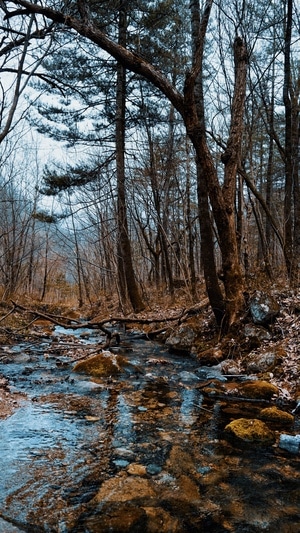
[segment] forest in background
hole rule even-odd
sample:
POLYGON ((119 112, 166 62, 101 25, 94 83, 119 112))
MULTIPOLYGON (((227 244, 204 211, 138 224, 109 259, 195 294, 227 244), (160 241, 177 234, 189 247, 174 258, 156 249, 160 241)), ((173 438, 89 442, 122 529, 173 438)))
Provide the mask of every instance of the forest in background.
POLYGON ((299 50, 300 24, 298 3, 292 0, 259 2, 236 0, 228 5, 221 1, 187 2, 134 0, 129 2, 55 1, 34 4, 25 0, 2 2, 0 69, 2 100, 0 121, 1 161, 0 283, 2 300, 25 297, 46 303, 67 302, 77 306, 103 304, 103 298, 116 301, 124 313, 142 310, 155 296, 168 295, 170 303, 180 287, 192 305, 206 291, 218 322, 233 323, 240 310, 241 296, 247 287, 261 288, 281 281, 296 289, 299 285, 300 241, 299 148, 299 93, 300 89, 299 50))

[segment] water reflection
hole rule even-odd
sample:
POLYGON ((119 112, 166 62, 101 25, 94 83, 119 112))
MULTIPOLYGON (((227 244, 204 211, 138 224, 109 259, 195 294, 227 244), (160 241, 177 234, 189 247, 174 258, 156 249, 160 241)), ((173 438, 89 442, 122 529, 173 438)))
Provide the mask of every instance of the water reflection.
POLYGON ((196 389, 183 389, 181 393, 181 397, 182 399, 180 409, 180 419, 182 423, 186 426, 192 426, 196 421, 198 417, 198 412, 197 414, 196 410, 198 399, 198 395, 196 389))
POLYGON ((125 443, 129 446, 134 444, 135 438, 133 429, 133 425, 132 414, 131 409, 126 400, 125 396, 121 393, 118 397, 116 409, 116 418, 114 424, 113 432, 114 442, 114 446, 117 447, 121 446, 125 443))

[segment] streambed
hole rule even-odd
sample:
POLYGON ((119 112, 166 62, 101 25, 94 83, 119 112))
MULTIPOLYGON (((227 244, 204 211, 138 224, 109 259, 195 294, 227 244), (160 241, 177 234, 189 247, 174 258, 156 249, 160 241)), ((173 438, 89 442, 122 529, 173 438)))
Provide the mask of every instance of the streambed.
POLYGON ((267 532, 298 533, 300 529, 300 456, 287 453, 274 446, 263 448, 238 446, 224 438, 224 427, 234 417, 255 417, 258 404, 231 402, 202 395, 202 383, 212 378, 226 379, 209 368, 201 368, 193 358, 167 353, 163 346, 129 333, 126 339, 126 356, 130 363, 124 375, 93 381, 86 376, 73 373, 73 358, 50 349, 54 343, 63 344, 62 331, 56 330, 52 337, 42 339, 39 343, 2 347, 0 361, 0 374, 8 379, 10 391, 24 395, 13 414, 0 421, 0 533, 31 532, 84 533, 109 532, 190 532, 197 531, 250 533, 263 531, 267 532))

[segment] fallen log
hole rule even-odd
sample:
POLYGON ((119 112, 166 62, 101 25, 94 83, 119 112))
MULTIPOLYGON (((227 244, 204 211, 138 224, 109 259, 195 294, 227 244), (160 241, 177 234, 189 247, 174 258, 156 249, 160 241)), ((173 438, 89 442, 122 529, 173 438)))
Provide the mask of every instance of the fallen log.
POLYGON ((55 325, 61 327, 75 330, 80 329, 98 329, 106 335, 106 340, 105 347, 109 346, 112 339, 115 338, 117 343, 121 342, 119 332, 113 332, 104 326, 111 323, 118 324, 138 324, 142 325, 157 324, 165 324, 161 327, 151 332, 148 332, 147 335, 153 337, 165 330, 170 322, 176 322, 180 324, 186 320, 191 316, 199 314, 208 304, 208 298, 189 308, 185 308, 175 315, 171 316, 143 317, 133 316, 135 317, 114 316, 110 316, 99 321, 92 320, 88 320, 84 322, 67 316, 58 315, 42 312, 38 310, 26 307, 12 300, 13 308, 8 314, 16 312, 27 313, 34 317, 26 327, 33 324, 36 320, 41 319, 46 320, 55 325))

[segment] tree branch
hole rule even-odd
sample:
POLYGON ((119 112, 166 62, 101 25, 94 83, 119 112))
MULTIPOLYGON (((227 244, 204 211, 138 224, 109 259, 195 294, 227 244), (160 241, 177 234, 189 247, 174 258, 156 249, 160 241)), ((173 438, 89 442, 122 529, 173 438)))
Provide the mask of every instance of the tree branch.
POLYGON ((29 313, 35 317, 30 323, 31 325, 36 320, 40 318, 60 327, 76 330, 81 329, 100 329, 106 336, 109 341, 115 334, 104 326, 110 323, 127 324, 139 324, 144 325, 164 323, 164 327, 154 332, 150 332, 149 335, 153 336, 165 330, 168 323, 173 322, 181 323, 188 319, 189 317, 200 313, 209 304, 208 297, 201 302, 187 309, 182 309, 179 313, 174 316, 168 316, 164 317, 160 316, 148 318, 138 317, 132 317, 128 318, 121 316, 111 316, 98 321, 89 321, 83 322, 67 316, 60 316, 42 312, 35 309, 28 308, 12 300, 13 308, 4 318, 15 312, 29 313))
POLYGON ((183 97, 160 71, 137 54, 128 50, 107 37, 92 21, 86 22, 53 9, 32 3, 26 0, 15 0, 13 3, 18 6, 23 6, 29 13, 42 15, 54 22, 73 29, 79 34, 93 42, 113 57, 125 67, 134 72, 142 76, 158 88, 172 103, 179 113, 183 116, 184 112, 183 97))

